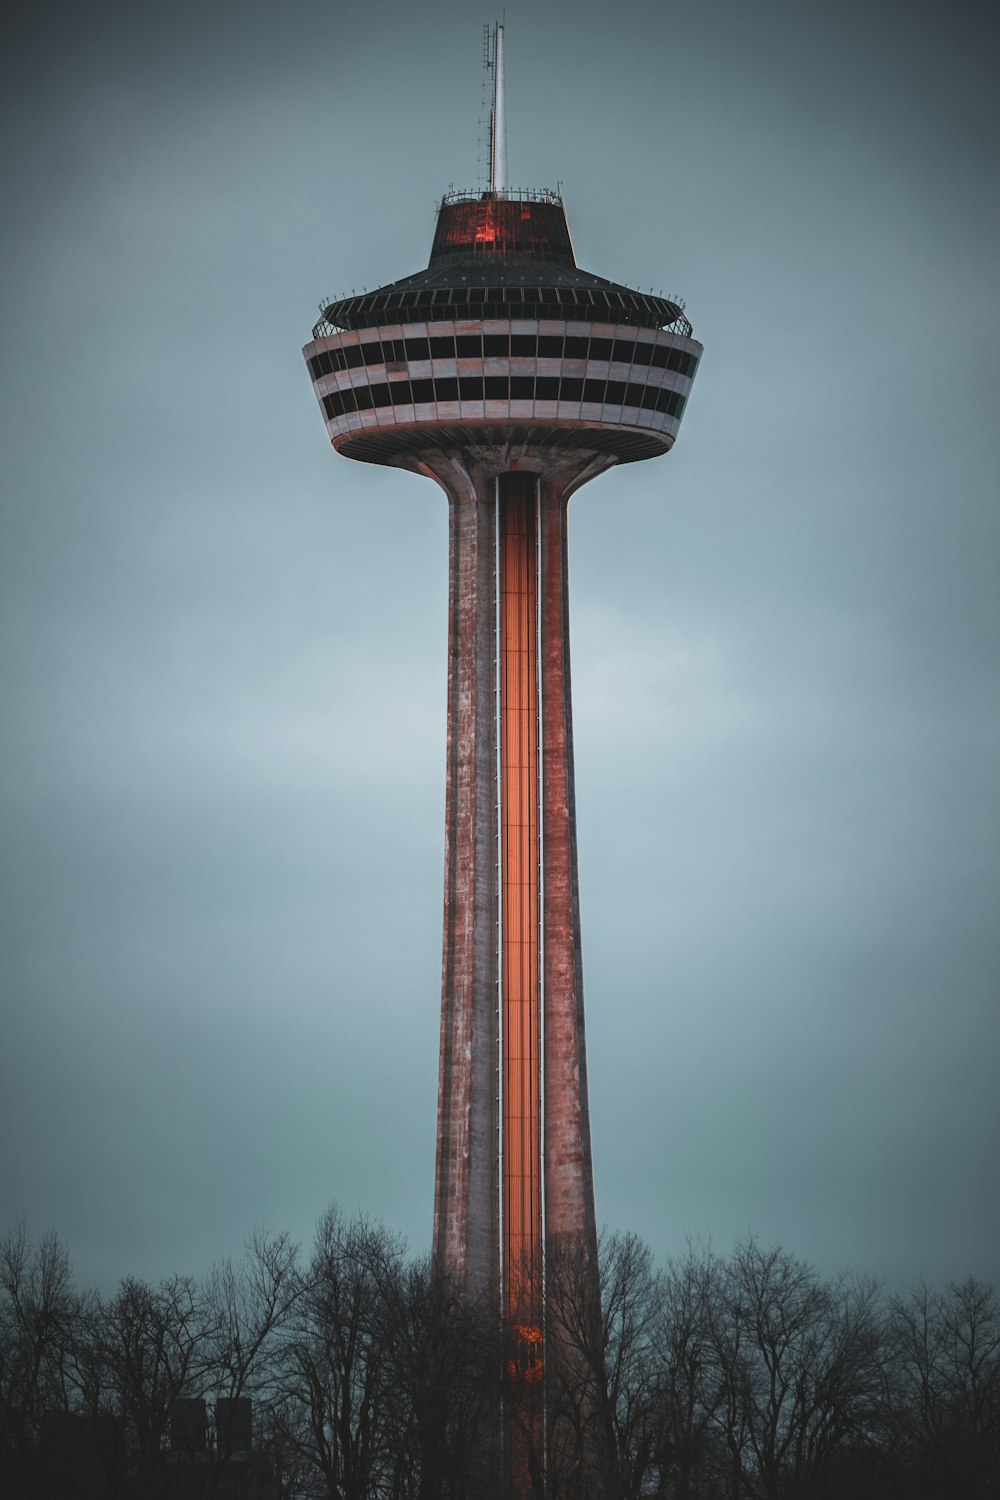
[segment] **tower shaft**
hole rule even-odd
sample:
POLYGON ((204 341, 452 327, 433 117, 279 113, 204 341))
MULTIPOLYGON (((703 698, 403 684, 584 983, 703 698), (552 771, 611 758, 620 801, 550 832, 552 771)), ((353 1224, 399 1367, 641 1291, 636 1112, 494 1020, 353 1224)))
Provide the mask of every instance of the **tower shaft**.
POLYGON ((528 1470, 540 1461, 545 1334, 544 1261, 546 1253, 570 1251, 589 1272, 596 1306, 596 1232, 587 1094, 570 702, 566 523, 569 495, 596 467, 579 461, 557 473, 482 471, 443 457, 427 464, 449 495, 451 531, 448 754, 443 985, 434 1254, 436 1265, 472 1294, 491 1300, 498 1294, 504 1318, 507 1398, 520 1404, 519 1420, 507 1426, 510 1493, 526 1494, 528 1470))
POLYGON ((449 692, 442 1021, 434 1250, 436 1262, 472 1291, 489 1296, 500 1283, 499 1253, 504 1260, 504 1309, 512 1321, 542 1322, 530 1284, 540 1285, 543 1229, 548 1240, 595 1250, 596 1234, 587 1097, 570 699, 566 509, 570 493, 590 474, 487 473, 442 459, 432 465, 450 500, 449 692), (497 1207, 502 1204, 503 1234, 497 1245, 497 1207))

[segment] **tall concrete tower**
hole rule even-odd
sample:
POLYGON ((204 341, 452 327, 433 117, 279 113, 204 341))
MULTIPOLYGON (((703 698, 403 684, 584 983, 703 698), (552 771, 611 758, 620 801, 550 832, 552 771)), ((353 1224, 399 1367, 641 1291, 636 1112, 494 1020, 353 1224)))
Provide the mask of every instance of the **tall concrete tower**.
POLYGON ((544 1461, 546 1366, 546 1259, 571 1252, 596 1285, 596 1236, 585 1049, 569 663, 567 505, 576 489, 614 465, 665 455, 675 440, 701 352, 679 303, 630 289, 578 269, 560 196, 508 186, 504 94, 504 30, 499 24, 488 36, 487 63, 492 75, 489 188, 481 192, 450 192, 442 199, 428 268, 390 285, 326 305, 304 352, 332 445, 340 455, 430 476, 446 492, 450 512, 449 647, 443 983, 434 1235, 434 1262, 470 1292, 499 1297, 506 1337, 505 1365, 528 1414, 506 1438, 508 1494, 526 1494, 544 1461))

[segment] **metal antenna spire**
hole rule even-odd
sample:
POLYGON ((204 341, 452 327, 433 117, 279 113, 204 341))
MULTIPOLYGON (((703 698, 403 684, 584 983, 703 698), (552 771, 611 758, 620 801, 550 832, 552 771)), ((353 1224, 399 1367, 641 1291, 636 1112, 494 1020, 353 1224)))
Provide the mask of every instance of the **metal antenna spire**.
POLYGON ((504 57, 504 22, 497 22, 494 31, 492 52, 493 78, 493 98, 490 129, 490 161, 489 188, 492 193, 503 194, 507 187, 507 151, 505 109, 504 57))

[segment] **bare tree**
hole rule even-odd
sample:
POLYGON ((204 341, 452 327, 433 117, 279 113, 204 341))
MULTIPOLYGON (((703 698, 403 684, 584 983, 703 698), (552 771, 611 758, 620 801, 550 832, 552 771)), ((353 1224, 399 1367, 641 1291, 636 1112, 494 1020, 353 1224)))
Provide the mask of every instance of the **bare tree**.
POLYGON ((622 1500, 637 1500, 648 1491, 662 1444, 662 1413, 658 1383, 657 1343, 658 1325, 664 1290, 662 1273, 655 1269, 649 1248, 634 1234, 603 1235, 600 1249, 603 1347, 603 1361, 607 1385, 606 1414, 606 1444, 610 1439, 616 1495, 622 1500))
MULTIPOLYGON (((242 1259, 235 1264, 227 1258, 212 1269, 206 1289, 205 1301, 209 1332, 209 1371, 212 1395, 232 1401, 250 1397, 255 1404, 258 1433, 270 1428, 270 1411, 280 1391, 283 1342, 304 1287, 298 1264, 298 1248, 286 1233, 271 1236, 260 1228, 247 1241, 242 1259)), ((231 1432, 217 1423, 217 1451, 223 1463, 230 1457, 231 1432)))
POLYGON ((892 1300, 892 1321, 895 1338, 895 1381, 892 1402, 897 1465, 906 1474, 911 1494, 921 1500, 941 1500, 959 1493, 966 1500, 995 1495, 1000 1484, 1000 1308, 993 1288, 971 1278, 961 1284, 951 1283, 942 1294, 920 1285, 907 1297, 892 1300))
POLYGON ((390 1330, 392 1500, 484 1500, 499 1494, 497 1309, 462 1297, 447 1277, 434 1272, 426 1259, 408 1267, 383 1290, 390 1330))
POLYGON ((292 1332, 287 1344, 280 1410, 282 1442, 304 1459, 330 1500, 365 1500, 387 1494, 392 1467, 390 1321, 386 1314, 386 1289, 402 1275, 402 1243, 383 1228, 358 1219, 349 1223, 334 1206, 321 1219, 301 1296, 297 1299, 292 1332))
POLYGON ((74 1289, 70 1261, 56 1234, 45 1235, 35 1246, 29 1239, 23 1222, 0 1242, 0 1470, 25 1494, 37 1485, 42 1427, 47 1413, 69 1414, 79 1396, 81 1374, 76 1361, 77 1332, 86 1304, 74 1289))
POLYGON ((719 1435, 729 1418, 734 1424, 734 1449, 741 1453, 740 1417, 731 1408, 725 1416, 727 1389, 724 1370, 713 1338, 713 1329, 719 1325, 725 1286, 725 1266, 707 1249, 699 1250, 690 1242, 684 1258, 670 1262, 662 1284, 656 1329, 657 1380, 660 1414, 657 1430, 657 1460, 661 1494, 688 1500, 722 1492, 727 1471, 724 1445, 719 1435))
POLYGON ((727 1269, 726 1293, 715 1321, 716 1350, 725 1376, 724 1434, 730 1456, 730 1493, 734 1500, 743 1492, 757 1493, 769 1500, 788 1495, 821 1494, 848 1444, 866 1444, 876 1421, 882 1394, 881 1329, 876 1285, 843 1279, 831 1285, 821 1282, 813 1268, 778 1248, 763 1250, 752 1237, 738 1244, 727 1269))
POLYGON ((600 1284, 597 1288, 586 1256, 576 1248, 550 1250, 547 1261, 547 1389, 549 1444, 549 1493, 559 1498, 600 1496, 602 1500, 635 1500, 647 1492, 658 1458, 659 1409, 655 1344, 662 1285, 648 1248, 633 1234, 604 1234, 599 1247, 600 1284))
POLYGON ((322 1218, 307 1268, 286 1235, 254 1234, 240 1262, 221 1261, 204 1284, 175 1276, 154 1287, 129 1277, 110 1300, 76 1291, 67 1255, 54 1235, 33 1244, 22 1227, 0 1242, 0 1490, 5 1500, 136 1500, 280 1493, 282 1500, 499 1500, 509 1482, 500 1451, 500 1409, 515 1437, 507 1461, 525 1466, 519 1479, 536 1500, 906 1500, 989 1500, 1000 1491, 1000 1309, 994 1289, 974 1279, 884 1302, 875 1282, 845 1276, 827 1281, 791 1254, 747 1238, 725 1259, 694 1247, 661 1273, 645 1245, 632 1234, 602 1237, 599 1269, 577 1249, 548 1246, 544 1363, 533 1322, 513 1329, 503 1344, 498 1306, 471 1304, 424 1262, 406 1263, 401 1242, 384 1229, 331 1208, 322 1218), (254 1448, 230 1454, 221 1415, 214 1455, 205 1443, 205 1396, 217 1402, 252 1397, 257 1415, 254 1448), (185 1418, 195 1462, 177 1453, 185 1418), (544 1468, 539 1439, 543 1412, 547 1442, 544 1468))
POLYGON ((214 1329, 210 1310, 197 1283, 190 1277, 172 1276, 155 1288, 134 1278, 125 1278, 114 1298, 102 1306, 94 1323, 95 1352, 103 1367, 105 1379, 125 1424, 140 1493, 151 1496, 164 1492, 166 1471, 163 1449, 170 1426, 171 1410, 180 1399, 201 1397, 212 1374, 214 1329))

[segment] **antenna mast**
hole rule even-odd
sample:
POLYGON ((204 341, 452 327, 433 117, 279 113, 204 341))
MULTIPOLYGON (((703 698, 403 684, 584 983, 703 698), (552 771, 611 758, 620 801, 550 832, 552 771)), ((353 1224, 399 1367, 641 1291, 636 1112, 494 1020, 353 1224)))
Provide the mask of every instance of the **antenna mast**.
POLYGON ((507 152, 505 106, 504 54, 504 22, 497 22, 493 30, 489 64, 493 71, 493 95, 490 122, 490 148, 489 191, 502 196, 507 188, 507 152))

